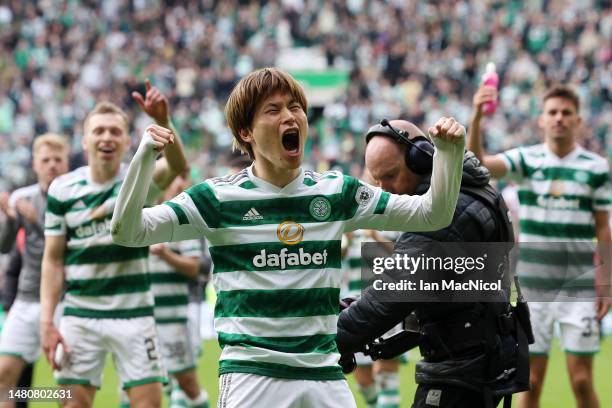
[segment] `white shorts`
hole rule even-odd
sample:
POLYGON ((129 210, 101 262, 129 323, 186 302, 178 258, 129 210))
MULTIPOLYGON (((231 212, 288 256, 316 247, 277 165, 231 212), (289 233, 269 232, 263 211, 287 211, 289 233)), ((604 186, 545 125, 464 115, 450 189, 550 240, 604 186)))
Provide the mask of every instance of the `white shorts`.
POLYGON ((200 314, 201 302, 190 302, 188 305, 188 329, 190 334, 191 340, 195 350, 195 356, 198 357, 202 354, 202 339, 200 330, 200 326, 201 312, 200 314))
POLYGON ((162 324, 157 324, 157 329, 159 337, 159 342, 164 365, 169 374, 177 374, 196 367, 196 351, 192 341, 190 330, 188 328, 188 323, 166 323, 162 324))
POLYGON ((600 327, 596 317, 596 312, 594 302, 590 301, 582 302, 529 302, 532 326, 536 343, 530 345, 529 352, 533 355, 548 355, 554 332, 554 324, 556 320, 559 324, 561 339, 561 347, 565 352, 580 355, 590 355, 598 352, 600 343, 600 327))
POLYGON ((283 379, 244 373, 230 373, 219 376, 219 395, 216 408, 256 408, 260 407, 267 408, 300 408, 305 407, 328 408, 353 408, 357 405, 345 379, 337 380, 323 381, 283 379))
POLYGON ((124 319, 103 319, 85 318, 73 316, 62 316, 59 329, 70 350, 67 357, 67 362, 54 374, 58 384, 76 384, 91 385, 99 388, 106 358, 106 353, 110 352, 121 383, 124 389, 131 387, 150 383, 167 381, 159 352, 158 341, 154 317, 144 317, 124 319))
POLYGON ((13 304, 4 323, 0 340, 0 354, 20 357, 28 363, 32 363, 36 361, 40 353, 41 348, 40 339, 40 314, 41 308, 39 302, 28 302, 17 299, 13 304))

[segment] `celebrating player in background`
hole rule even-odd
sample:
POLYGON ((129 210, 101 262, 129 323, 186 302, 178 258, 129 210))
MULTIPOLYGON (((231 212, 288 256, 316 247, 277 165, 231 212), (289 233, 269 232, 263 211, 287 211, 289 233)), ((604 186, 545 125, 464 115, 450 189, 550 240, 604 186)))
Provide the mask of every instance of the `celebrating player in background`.
MULTIPOLYGON (((486 155, 483 149, 479 128, 482 114, 482 104, 497 99, 497 90, 482 85, 474 97, 474 112, 469 133, 468 148, 474 152, 495 177, 511 176, 519 182, 520 220, 520 240, 530 245, 523 244, 517 270, 525 288, 555 287, 569 299, 578 295, 575 290, 562 288, 563 284, 593 287, 595 281, 593 262, 593 248, 590 243, 596 238, 600 248, 608 248, 611 240, 608 215, 611 205, 611 196, 608 165, 605 159, 579 146, 576 142, 581 122, 578 97, 569 87, 557 86, 547 91, 543 99, 543 110, 538 119, 538 124, 544 134, 544 144, 515 148, 494 156, 486 155), (567 252, 556 265, 554 256, 559 247, 567 252), (583 261, 574 265, 567 265, 568 261, 583 261)), ((593 383, 593 356, 599 349, 599 321, 607 314, 609 307, 609 276, 607 272, 602 274, 595 305, 591 302, 529 302, 534 325, 535 343, 530 348, 530 379, 532 390, 519 396, 519 407, 537 407, 542 390, 555 321, 559 322, 561 330, 561 344, 566 353, 568 372, 578 407, 598 407, 598 402, 593 383)))
MULTIPOLYGON (((6 194, 0 195, 0 210, 6 214, 6 222, 0 226, 0 252, 7 253, 14 246, 18 230, 23 227, 25 231, 26 241, 16 298, 10 310, 2 331, 0 343, 0 387, 6 388, 15 387, 20 376, 26 365, 35 362, 40 352, 39 322, 40 316, 40 281, 44 242, 44 216, 47 203, 47 193, 50 183, 57 177, 68 171, 69 144, 63 136, 48 133, 35 138, 32 150, 34 171, 37 177, 37 183, 14 191, 11 195, 6 194)), ((10 403, 0 403, 0 406, 10 406, 10 403)))
MULTIPOLYGON (((96 387, 100 387, 106 353, 110 351, 123 388, 127 390, 132 407, 152 407, 161 405, 161 383, 166 376, 160 359, 153 310, 154 303, 147 271, 148 248, 134 249, 113 245, 110 234, 110 222, 116 198, 127 168, 121 161, 130 146, 128 116, 111 102, 101 102, 85 117, 83 145, 89 164, 57 179, 50 185, 45 223, 45 248, 42 267, 41 301, 42 305, 41 326, 43 349, 49 361, 56 370, 56 378, 61 387, 71 387, 73 399, 64 401, 65 406, 92 407, 96 387), (54 325, 52 317, 65 284, 64 310, 59 329, 54 325)), ((165 158, 153 162, 154 174, 143 188, 149 195, 148 203, 154 205, 156 196, 187 166, 180 139, 171 132, 167 99, 146 81, 146 98, 136 93, 134 97, 144 111, 159 124, 149 126, 149 134, 170 144, 165 151, 165 158)))
MULTIPOLYGON (((163 363, 168 372, 178 382, 182 396, 174 390, 171 400, 171 408, 177 406, 179 399, 185 400, 187 407, 208 408, 208 394, 199 385, 196 369, 198 344, 193 343, 193 337, 188 325, 189 281, 197 280, 202 256, 202 244, 198 239, 169 243, 158 243, 150 247, 149 269, 155 302, 155 315, 163 363)), ((180 174, 163 193, 162 200, 169 200, 190 186, 189 169, 180 174)))
POLYGON ((452 119, 441 118, 430 131, 437 145, 431 189, 422 197, 392 195, 334 171, 320 174, 301 169, 305 143, 308 135, 307 104, 303 89, 293 77, 275 68, 265 68, 253 72, 242 79, 231 93, 225 111, 236 145, 255 160, 252 166, 232 176, 210 179, 191 188, 165 204, 142 210, 147 193, 144 187, 150 180, 156 153, 151 139, 143 138, 120 191, 112 221, 113 240, 120 245, 138 246, 204 237, 209 240, 214 266, 213 282, 218 295, 215 311, 215 324, 221 348, 219 406, 230 407, 312 406, 321 407, 355 407, 355 402, 341 371, 335 337, 341 279, 340 244, 342 233, 361 228, 375 229, 432 230, 446 226, 452 217, 460 185, 465 129, 452 119))
MULTIPOLYGON (((400 393, 400 381, 399 374, 400 362, 406 362, 406 355, 392 359, 381 359, 374 361, 369 357, 358 351, 355 355, 356 369, 352 372, 358 388, 368 408, 382 407, 389 408, 398 408, 401 402, 400 393)), ((362 260, 362 244, 366 242, 393 243, 397 237, 395 232, 385 232, 390 236, 384 236, 381 232, 373 230, 359 230, 343 234, 343 252, 348 277, 346 294, 342 294, 343 298, 348 297, 358 300, 364 287, 361 268, 362 260)), ((397 332, 394 327, 382 337, 389 337, 397 332)), ((370 183, 370 178, 366 171, 362 180, 370 183)), ((398 330, 402 328, 399 324, 398 330)))

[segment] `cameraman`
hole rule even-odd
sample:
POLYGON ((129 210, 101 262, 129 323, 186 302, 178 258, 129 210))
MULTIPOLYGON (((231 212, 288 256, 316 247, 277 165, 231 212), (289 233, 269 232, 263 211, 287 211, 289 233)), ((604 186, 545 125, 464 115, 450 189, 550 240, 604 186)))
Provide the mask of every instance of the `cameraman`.
MULTIPOLYGON (((386 302, 381 300, 378 293, 371 287, 364 291, 362 297, 341 313, 338 322, 337 344, 345 363, 347 356, 362 349, 365 345, 414 312, 418 321, 420 334, 414 333, 425 359, 416 365, 416 380, 418 384, 413 407, 437 406, 442 407, 492 407, 497 405, 504 396, 528 389, 527 340, 508 302, 485 303, 481 302, 447 303, 386 302), (468 318, 479 326, 480 336, 476 338, 465 329, 468 318), (502 332, 498 321, 501 316, 510 317, 509 329, 502 332)), ((488 184, 490 176, 488 170, 481 165, 471 152, 467 152, 464 161, 462 187, 451 226, 435 232, 404 233, 396 242, 394 252, 398 254, 409 254, 415 250, 415 243, 430 242, 514 242, 512 230, 503 201, 498 193, 488 184)), ((400 120, 384 121, 374 126, 366 134, 366 167, 373 179, 383 190, 397 194, 423 194, 429 186, 433 148, 421 130, 410 122, 400 120)))

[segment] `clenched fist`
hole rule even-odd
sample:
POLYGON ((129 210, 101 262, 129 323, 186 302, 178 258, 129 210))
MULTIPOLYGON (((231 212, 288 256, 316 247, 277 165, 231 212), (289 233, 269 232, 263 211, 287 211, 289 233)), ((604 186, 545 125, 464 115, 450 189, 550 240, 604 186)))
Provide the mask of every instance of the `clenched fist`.
POLYGON ((174 134, 171 130, 161 126, 157 125, 151 125, 146 128, 143 136, 144 142, 148 145, 153 146, 153 149, 160 152, 169 144, 174 142, 174 134))
POLYGON ((466 135, 466 130, 464 126, 451 117, 449 118, 443 117, 438 120, 434 126, 428 129, 429 134, 433 139, 437 138, 443 140, 456 143, 463 143, 466 135))

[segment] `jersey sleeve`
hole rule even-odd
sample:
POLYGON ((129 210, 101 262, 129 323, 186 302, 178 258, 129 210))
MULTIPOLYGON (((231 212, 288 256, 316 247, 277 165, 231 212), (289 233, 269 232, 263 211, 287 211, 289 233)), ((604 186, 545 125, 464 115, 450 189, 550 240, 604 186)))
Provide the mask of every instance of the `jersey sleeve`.
POLYGON ((601 165, 599 165, 593 178, 593 211, 610 211, 612 208, 612 190, 610 184, 610 170, 607 161, 602 161, 601 165))
POLYGON ((211 229, 211 225, 215 225, 215 220, 219 219, 219 202, 212 187, 206 181, 188 189, 171 200, 164 203, 174 214, 176 221, 173 228, 172 239, 174 241, 206 237, 211 229))
POLYGON ((498 154, 505 164, 507 170, 506 177, 512 180, 518 181, 524 177, 525 177, 525 166, 524 153, 523 149, 519 148, 514 148, 498 154))
POLYGON ((203 255, 201 241, 197 239, 190 240, 186 240, 179 242, 179 250, 182 255, 196 258, 201 259, 203 255))
POLYGON ((67 207, 65 202, 60 199, 60 193, 58 184, 54 181, 49 186, 47 198, 47 207, 45 213, 45 219, 44 232, 45 236, 61 236, 66 235, 66 225, 65 216, 67 207))

